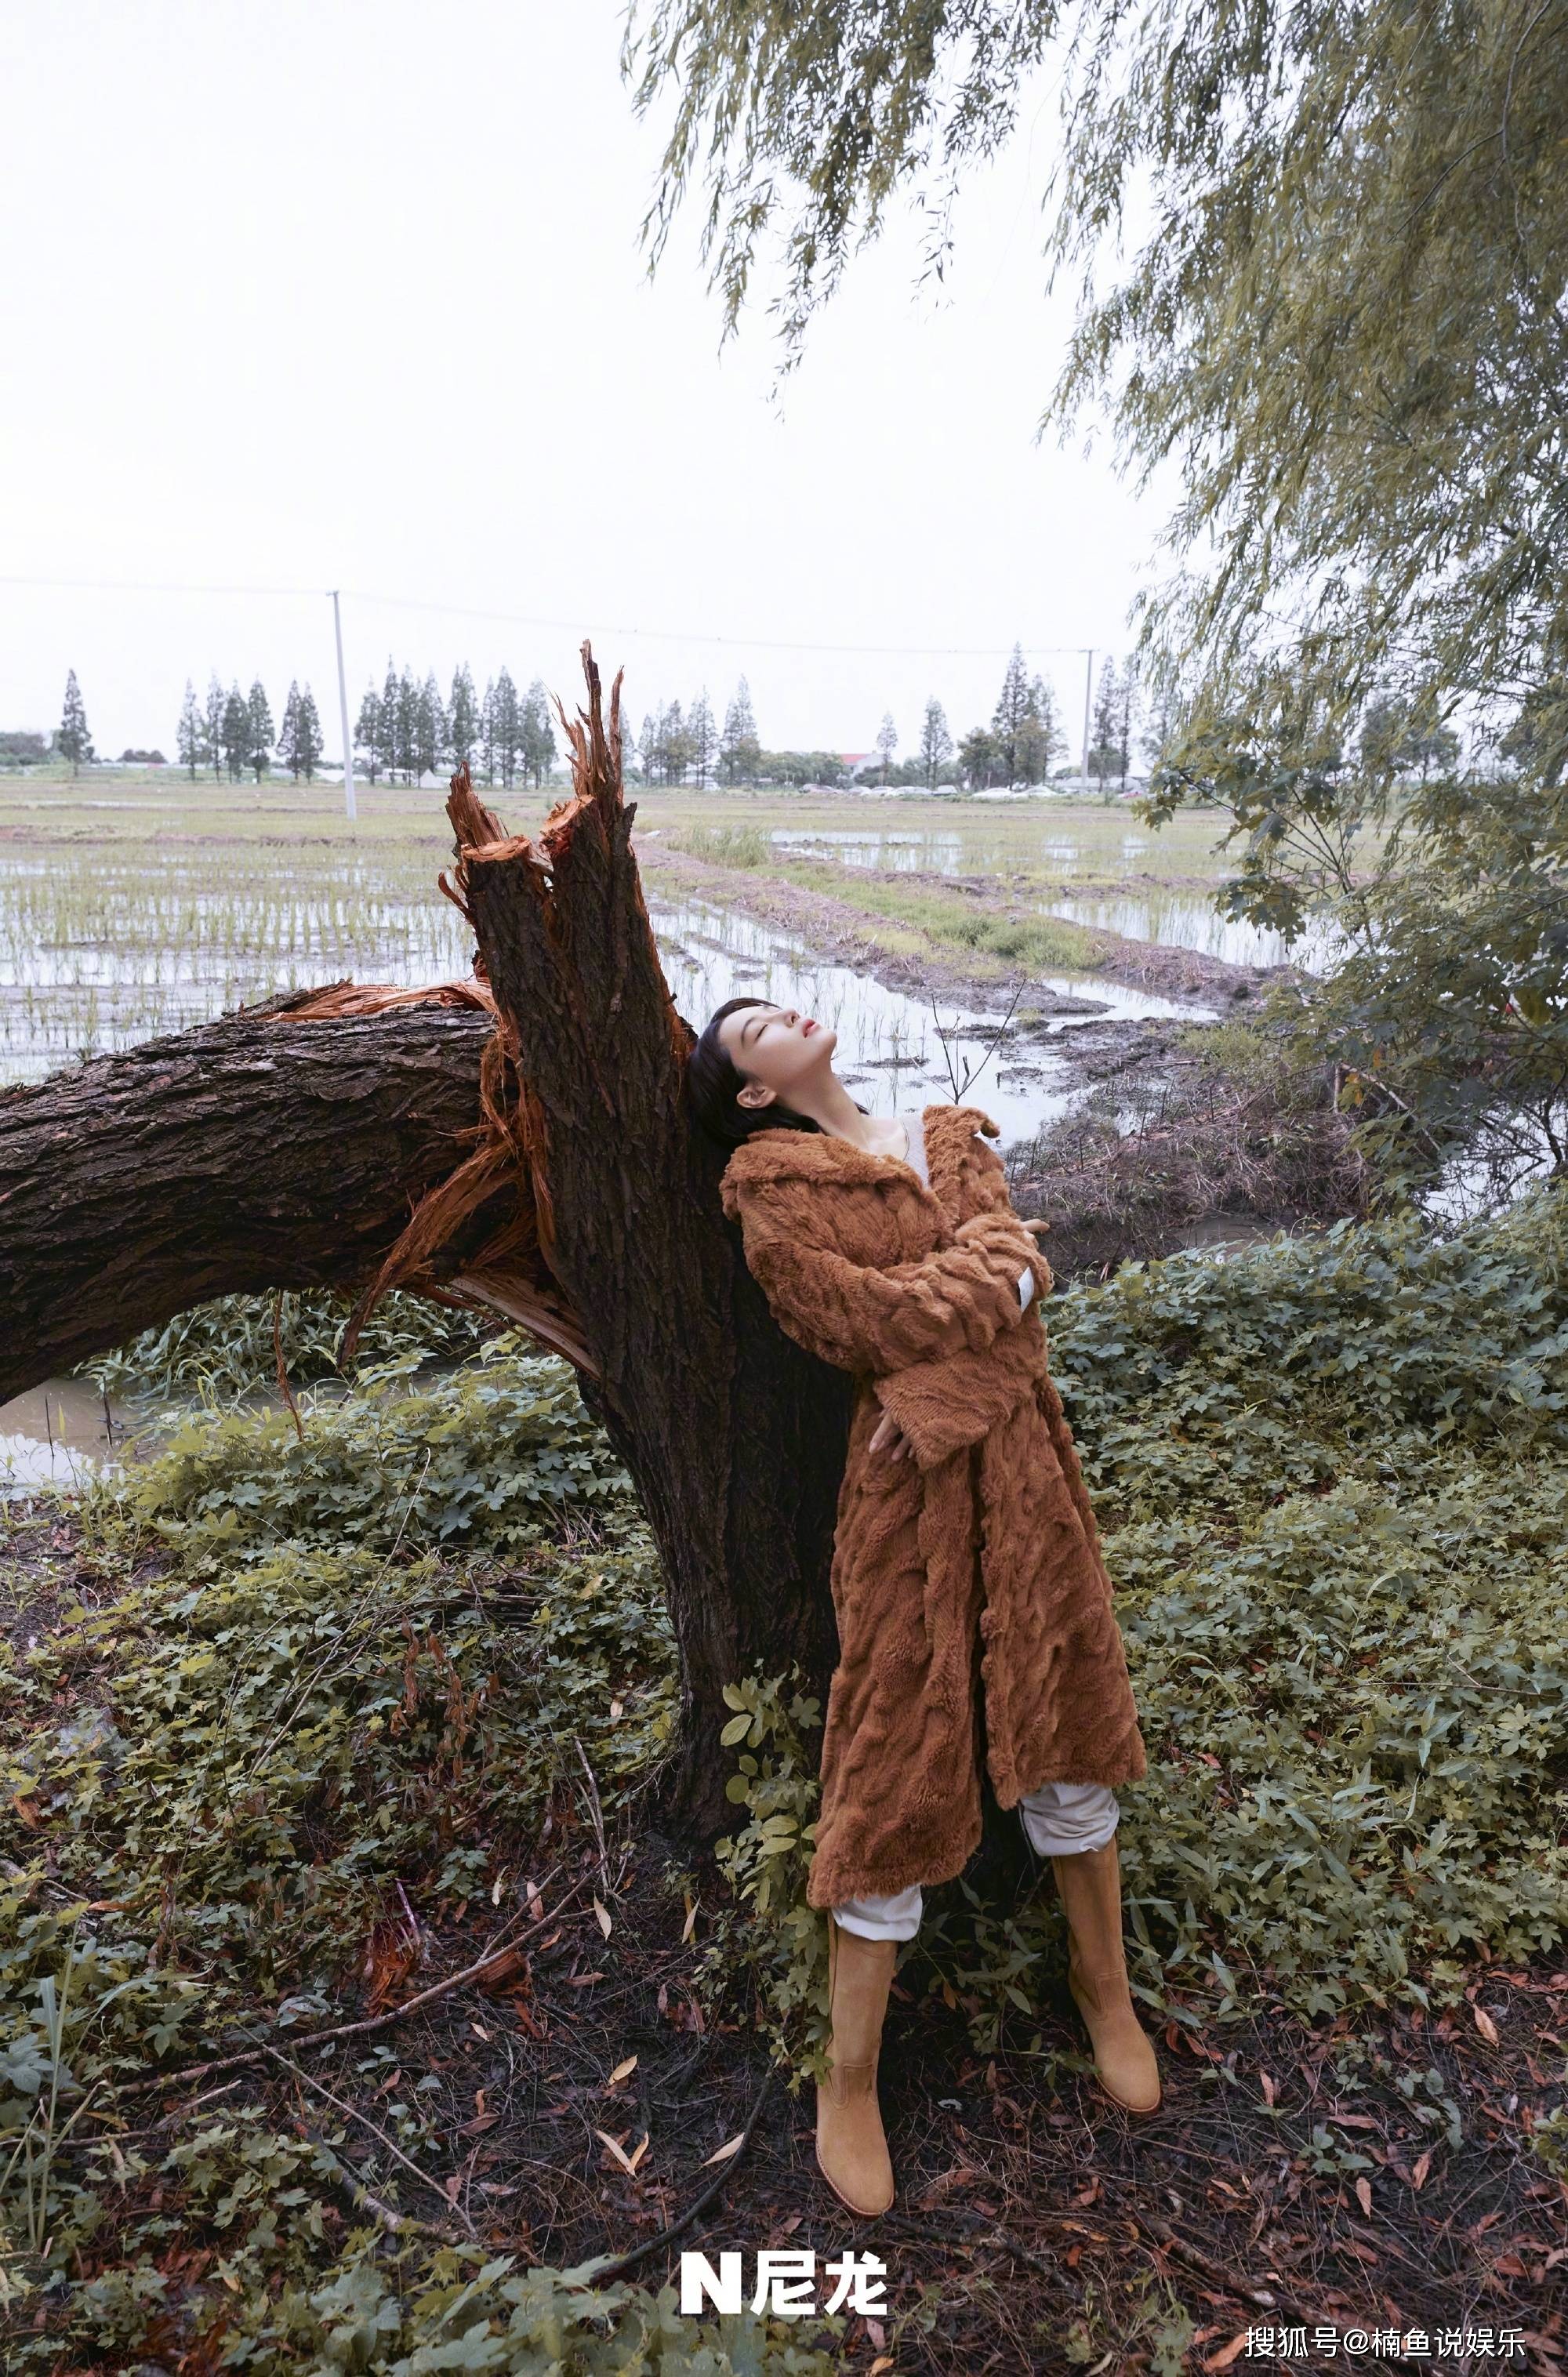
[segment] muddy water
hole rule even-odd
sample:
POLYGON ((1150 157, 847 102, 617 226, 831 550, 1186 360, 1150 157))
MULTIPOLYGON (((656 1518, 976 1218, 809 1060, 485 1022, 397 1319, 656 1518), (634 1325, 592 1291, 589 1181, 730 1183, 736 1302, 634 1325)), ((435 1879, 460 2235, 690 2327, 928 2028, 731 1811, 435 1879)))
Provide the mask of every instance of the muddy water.
POLYGON ((1150 850, 1147 835, 1113 830, 1097 838, 1093 852, 1075 833, 1054 830, 1048 824, 1023 845, 983 823, 957 828, 777 829, 769 836, 772 846, 785 854, 831 858, 838 863, 881 872, 952 875, 997 871, 1021 855, 1070 879, 1092 866, 1102 877, 1111 868, 1132 866, 1150 850))
POLYGON ((1290 963, 1321 973, 1333 960, 1336 939, 1325 927, 1314 926, 1290 945, 1280 933, 1221 916, 1212 902, 1193 894, 1155 894, 1131 896, 1071 896, 1041 902, 1042 913, 1131 938, 1195 950, 1239 965, 1273 966, 1290 963))
MULTIPOLYGON (((960 1096, 983 1107, 1001 1126, 1001 1145, 1034 1133, 1070 1109, 1083 1090, 1066 1056, 1049 1045, 1083 1024, 1159 1018, 1202 1021, 1206 1011, 1094 976, 1052 975, 1037 986, 1075 1004, 1071 1012, 1044 1015, 1044 1034, 994 1049, 1006 1002, 990 1011, 929 1004, 841 964, 818 958, 796 938, 731 910, 696 901, 668 906, 650 900, 650 911, 676 1007, 696 1030, 723 1001, 744 994, 798 1008, 838 1033, 833 1069, 869 1112, 888 1113, 960 1096)), ((1029 1008, 1026 991, 1014 1021, 1029 1008)))
POLYGON ((67 1489, 81 1483, 114 1458, 130 1424, 125 1411, 111 1398, 108 1404, 90 1379, 71 1378, 51 1380, 0 1407, 0 1499, 48 1487, 67 1489))

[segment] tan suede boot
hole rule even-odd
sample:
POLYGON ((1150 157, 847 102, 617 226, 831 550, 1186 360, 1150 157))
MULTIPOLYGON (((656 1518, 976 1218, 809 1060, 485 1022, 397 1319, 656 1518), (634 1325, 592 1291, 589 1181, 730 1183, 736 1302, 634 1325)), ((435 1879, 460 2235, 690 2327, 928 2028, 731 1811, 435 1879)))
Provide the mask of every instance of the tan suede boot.
POLYGON ((1090 2034, 1097 2079, 1108 2096, 1130 2112, 1153 2112, 1161 2101, 1161 2082, 1153 2046, 1138 2022, 1131 1996, 1123 1950, 1121 1893, 1117 1843, 1114 1836, 1102 1848, 1052 1857, 1052 1868, 1068 1922, 1070 1938, 1069 1986, 1090 2034))
POLYGON ((898 1941, 870 1940, 841 1928, 829 1913, 830 2079, 817 2089, 816 2156, 820 2168, 837 2196, 853 2212, 870 2216, 887 2211, 894 2198, 893 2176, 878 2100, 876 2078, 882 2026, 897 1955, 898 1941))

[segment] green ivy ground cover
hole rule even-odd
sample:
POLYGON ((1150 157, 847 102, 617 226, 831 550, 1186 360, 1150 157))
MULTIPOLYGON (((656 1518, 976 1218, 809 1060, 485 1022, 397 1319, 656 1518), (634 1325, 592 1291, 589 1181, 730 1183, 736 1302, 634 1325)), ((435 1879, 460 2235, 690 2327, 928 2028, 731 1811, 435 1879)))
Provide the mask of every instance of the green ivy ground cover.
MULTIPOLYGON (((480 1905, 528 1860, 560 1777, 590 1759, 609 1822, 664 1754, 676 1710, 673 1652, 648 1531, 566 1368, 502 1341, 434 1388, 307 1406, 303 1443, 285 1416, 244 1415, 193 1423, 150 1465, 66 1505, 54 1564, 0 1550, 10 1634, 0 1642, 0 2216, 14 2367, 54 2369, 66 2337, 113 2367, 178 2312, 190 2333, 221 2318, 218 2364, 259 2370, 813 2369, 833 2365, 801 2334, 700 2332, 645 2290, 620 2287, 604 2317, 566 2275, 323 2224, 333 2146, 283 2136, 245 2096, 165 2147, 84 2148, 83 2089, 204 2054, 252 2025, 353 2004, 360 1950, 399 1876, 449 1908, 480 1905), (169 2276, 170 2241, 195 2232, 222 2248, 196 2285, 169 2276)), ((1568 1933, 1568 1614, 1562 1518, 1568 1484, 1568 1197, 1554 1191, 1445 1242, 1405 1224, 1129 1271, 1052 1308, 1053 1354, 1102 1517, 1151 1764, 1120 1797, 1138 1987, 1161 2008, 1222 2021, 1259 1997, 1301 2016, 1400 1996, 1446 2001, 1476 1948, 1524 1960, 1568 1933)), ((737 1827, 721 1859, 736 1897, 707 1953, 712 2002, 752 2001, 803 2070, 820 2036, 820 1926, 801 1905, 812 1818, 815 1706, 772 1678, 735 1682, 737 1827)), ((1049 1901, 993 1908, 961 1881, 936 1893, 907 1973, 968 2011, 976 2043, 1025 2038, 1060 1942, 1049 1901)), ((404 2152, 433 2151, 438 2124, 414 2102, 400 2119, 404 2152)))
MULTIPOLYGON (((1228 1263, 1195 1255, 1123 1270, 1107 1286, 1070 1292, 1049 1314, 1052 1354, 1101 1521, 1149 1755, 1148 1777, 1119 1793, 1135 1977, 1151 2004, 1180 1992, 1222 2016, 1260 1995, 1308 2016, 1397 1994, 1445 2001, 1476 1949, 1515 1959, 1558 1948, 1568 1927, 1568 1195, 1559 1188, 1446 1241, 1409 1221, 1275 1243, 1228 1263)), ((794 2018, 815 2001, 820 1944, 801 1897, 815 1806, 812 1702, 748 1678, 733 1729, 747 1768, 731 1787, 748 1818, 733 1840, 731 1878, 762 1919, 748 1952, 763 1965, 784 2036, 815 2037, 794 2018)), ((913 1964, 934 1989, 964 1994, 988 2045, 1004 2013, 1031 2011, 1030 1972, 1060 1946, 1049 1893, 1003 1917, 960 1881, 932 1893, 913 1964)))

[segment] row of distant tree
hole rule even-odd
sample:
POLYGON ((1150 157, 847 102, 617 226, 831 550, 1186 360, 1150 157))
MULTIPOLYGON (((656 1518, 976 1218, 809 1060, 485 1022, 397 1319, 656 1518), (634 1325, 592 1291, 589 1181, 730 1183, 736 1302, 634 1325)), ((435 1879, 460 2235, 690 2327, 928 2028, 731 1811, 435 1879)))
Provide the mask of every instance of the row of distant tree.
MULTIPOLYGON (((686 707, 674 701, 645 716, 640 738, 627 746, 628 769, 647 782, 673 785, 847 783, 853 778, 885 785, 962 784, 973 789, 1042 783, 1070 749, 1053 687, 1039 675, 1029 675, 1021 646, 1014 646, 989 723, 976 726, 955 743, 942 703, 933 695, 926 705, 915 750, 900 761, 898 731, 892 714, 885 712, 875 742, 875 760, 817 750, 769 751, 760 741, 747 681, 742 677, 719 728, 705 688, 686 707)), ((1088 762, 1091 777, 1125 785, 1135 767, 1136 734, 1144 714, 1133 665, 1107 658, 1095 698, 1088 762)), ((1149 718, 1144 752, 1156 751, 1169 726, 1168 707, 1162 703, 1149 718)))
POLYGON ((355 730, 355 755, 373 782, 382 776, 415 782, 426 773, 444 773, 464 765, 489 782, 544 784, 554 765, 557 750, 545 686, 536 678, 523 695, 505 666, 479 697, 468 664, 458 667, 445 699, 433 671, 418 681, 406 664, 400 675, 389 660, 382 688, 368 687, 361 705, 355 730))
MULTIPOLYGON (((705 689, 686 708, 675 700, 644 716, 640 738, 625 735, 627 774, 655 784, 844 785, 854 778, 891 785, 961 783, 974 789, 1044 782, 1068 746, 1052 687, 1026 671, 1022 648, 1014 646, 989 724, 974 727, 955 747, 940 700, 928 699, 916 751, 901 762, 893 717, 884 714, 872 766, 824 750, 771 751, 762 747, 746 678, 741 678, 718 728, 705 689)), ((422 681, 389 663, 384 687, 366 690, 355 731, 356 757, 372 781, 445 772, 463 761, 490 783, 545 782, 557 757, 545 687, 536 678, 523 696, 505 667, 478 698, 467 665, 458 668, 446 700, 432 673, 422 681)), ((295 779, 312 780, 323 756, 323 734, 312 689, 292 681, 277 729, 261 680, 242 695, 237 681, 225 691, 214 674, 202 702, 188 680, 176 733, 176 754, 193 779, 205 768, 233 780, 269 773, 274 759, 295 779)), ((1126 787, 1136 753, 1151 767, 1172 739, 1175 703, 1167 693, 1148 699, 1131 663, 1106 658, 1095 692, 1088 760, 1090 777, 1126 787)), ((1418 712, 1396 687, 1375 693, 1360 719, 1357 750, 1362 767, 1425 783, 1455 767, 1461 747, 1453 731, 1418 712)), ((75 771, 96 758, 78 677, 71 670, 56 734, 0 731, 0 766, 30 766, 63 757, 75 771)), ((167 764, 161 749, 126 749, 121 763, 167 764)), ((1521 758, 1524 725, 1503 742, 1504 757, 1521 758)))
POLYGON ((251 771, 258 782, 270 771, 273 758, 295 779, 313 780, 323 755, 324 737, 312 688, 292 680, 284 703, 281 723, 275 725, 269 698, 260 678, 254 680, 248 695, 243 694, 236 680, 226 692, 214 673, 204 701, 197 699, 192 683, 187 679, 175 737, 177 757, 193 780, 205 769, 235 781, 251 771))
MULTIPOLYGON (((876 742, 876 762, 819 749, 770 751, 762 745, 747 680, 742 676, 719 724, 705 688, 685 707, 677 699, 655 708, 624 744, 627 772, 645 782, 670 786, 844 784, 854 776, 886 785, 962 783, 973 789, 1043 782, 1069 747, 1054 690, 1041 675, 1028 674, 1021 647, 1014 646, 989 723, 975 726, 956 745, 940 699, 928 699, 915 752, 901 761, 895 721, 885 713, 876 742)), ((464 764, 488 782, 545 784, 558 755, 545 686, 536 678, 522 694, 505 666, 479 696, 467 663, 457 668, 445 699, 433 671, 421 679, 389 662, 383 687, 365 690, 355 727, 355 758, 370 780, 416 782, 464 764)), ((193 779, 204 769, 233 780, 269 773, 274 761, 295 779, 313 780, 323 756, 323 731, 312 688, 292 681, 278 726, 260 678, 244 695, 236 680, 226 691, 214 673, 203 701, 188 679, 175 735, 177 757, 193 779)), ((1156 757, 1171 724, 1167 704, 1145 712, 1133 666, 1107 658, 1095 691, 1088 763, 1091 777, 1127 783, 1141 723, 1145 757, 1156 757)), ((54 748, 76 769, 94 756, 79 685, 72 670, 54 748)), ((162 763, 162 752, 126 752, 124 759, 162 763)))

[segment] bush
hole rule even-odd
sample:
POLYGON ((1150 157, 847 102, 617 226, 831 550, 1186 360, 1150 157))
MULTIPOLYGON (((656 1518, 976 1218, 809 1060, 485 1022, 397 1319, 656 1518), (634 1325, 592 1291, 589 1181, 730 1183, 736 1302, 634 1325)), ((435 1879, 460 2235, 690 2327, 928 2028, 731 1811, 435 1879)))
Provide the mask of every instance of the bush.
POLYGON ((634 1520, 629 1479, 581 1402, 570 1366, 552 1355, 517 1357, 506 1344, 430 1388, 400 1393, 385 1389, 341 1402, 307 1403, 300 1437, 286 1413, 245 1411, 184 1424, 150 1471, 129 1486, 130 1507, 170 1541, 189 1530, 232 1557, 256 1558, 284 1542, 311 1541, 371 1548, 506 1550, 535 1541, 569 1511, 597 1511, 612 1524, 634 1520))
MULTIPOLYGON (((337 1350, 355 1300, 344 1293, 283 1291, 278 1298, 234 1295, 207 1301, 140 1333, 119 1348, 78 1367, 101 1387, 117 1393, 225 1400, 257 1391, 275 1392, 278 1342, 292 1387, 338 1377, 337 1350)), ((410 1294, 393 1290, 377 1304, 359 1340, 353 1376, 362 1385, 408 1374, 425 1362, 465 1358, 505 1333, 499 1321, 443 1307, 410 1294)))

